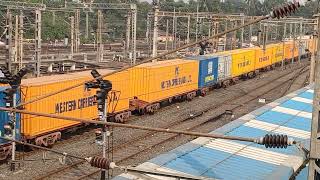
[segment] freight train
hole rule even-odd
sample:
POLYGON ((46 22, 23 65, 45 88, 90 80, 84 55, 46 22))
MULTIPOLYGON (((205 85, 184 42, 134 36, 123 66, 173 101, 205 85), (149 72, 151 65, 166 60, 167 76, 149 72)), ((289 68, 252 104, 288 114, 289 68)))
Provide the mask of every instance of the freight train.
MULTIPOLYGON (((120 122, 124 122, 134 113, 142 114, 147 113, 153 113, 165 103, 170 103, 174 101, 191 100, 198 95, 204 96, 211 88, 226 86, 233 83, 238 79, 243 78, 252 78, 260 71, 265 71, 271 69, 278 64, 285 63, 292 59, 297 59, 298 53, 298 44, 291 41, 267 45, 264 49, 258 47, 233 50, 210 54, 194 57, 146 63, 124 71, 116 73, 105 78, 112 82, 112 90, 108 95, 108 117, 111 121, 120 122)), ((24 106, 25 110, 80 118, 93 119, 97 119, 97 109, 95 104, 96 98, 96 90, 88 89, 84 85, 24 106)), ((16 139, 43 146, 51 146, 61 138, 62 133, 83 124, 77 122, 23 114, 16 116, 17 127, 16 130, 16 139)), ((17 103, 25 102, 31 99, 89 80, 91 76, 89 71, 85 71, 61 75, 55 75, 36 78, 24 79, 18 94, 17 103)), ((10 121, 8 117, 8 112, 0 111, 0 136, 5 135, 10 121)), ((302 56, 310 56, 309 52, 313 52, 314 46, 312 39, 303 39, 302 48, 299 49, 302 56)), ((9 156, 12 147, 10 143, 0 139, 0 159, 5 159, 9 156)), ((0 91, 0 106, 5 106, 4 95, 3 91, 10 87, 5 86, 1 86, 0 91)), ((102 75, 113 71, 113 70, 104 69, 99 71, 102 75)))

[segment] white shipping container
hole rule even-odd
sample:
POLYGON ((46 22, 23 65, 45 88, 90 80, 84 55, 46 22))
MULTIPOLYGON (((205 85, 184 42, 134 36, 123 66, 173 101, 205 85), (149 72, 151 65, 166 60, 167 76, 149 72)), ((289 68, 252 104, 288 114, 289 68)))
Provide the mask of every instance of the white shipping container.
POLYGON ((225 79, 231 78, 231 74, 232 62, 231 62, 232 60, 231 55, 219 55, 218 62, 218 81, 221 81, 225 79))

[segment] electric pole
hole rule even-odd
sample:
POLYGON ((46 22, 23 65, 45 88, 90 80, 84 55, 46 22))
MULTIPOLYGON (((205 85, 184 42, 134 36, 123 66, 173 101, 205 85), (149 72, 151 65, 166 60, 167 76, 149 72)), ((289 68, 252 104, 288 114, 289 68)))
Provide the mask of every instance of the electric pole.
POLYGON ((154 0, 153 3, 154 13, 154 17, 153 34, 153 44, 152 57, 156 57, 157 55, 157 51, 158 35, 158 21, 159 5, 159 0, 154 0))
MULTIPOLYGON (((318 171, 319 167, 319 162, 317 162, 320 158, 320 141, 318 137, 319 128, 320 102, 320 65, 319 61, 320 57, 320 44, 319 46, 320 40, 320 35, 319 37, 320 29, 320 16, 318 13, 317 34, 317 49, 315 65, 315 82, 314 87, 313 108, 312 118, 311 129, 310 148, 309 159, 310 159, 309 163, 309 167, 308 180, 312 180, 317 179, 319 178, 320 172, 318 171)), ((311 69, 313 68, 312 66, 311 69)))

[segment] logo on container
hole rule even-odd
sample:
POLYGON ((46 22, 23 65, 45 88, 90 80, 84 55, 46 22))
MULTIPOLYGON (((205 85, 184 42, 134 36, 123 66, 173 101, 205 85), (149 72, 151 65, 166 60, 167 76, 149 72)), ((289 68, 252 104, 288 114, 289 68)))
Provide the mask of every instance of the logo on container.
POLYGON ((175 69, 175 76, 178 76, 179 74, 179 69, 178 65, 175 69))

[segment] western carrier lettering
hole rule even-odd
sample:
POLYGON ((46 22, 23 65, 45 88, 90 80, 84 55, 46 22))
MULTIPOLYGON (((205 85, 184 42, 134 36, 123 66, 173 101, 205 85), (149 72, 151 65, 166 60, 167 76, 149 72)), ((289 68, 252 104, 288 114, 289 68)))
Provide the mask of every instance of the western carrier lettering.
POLYGON ((94 96, 90 96, 88 97, 82 98, 75 100, 68 101, 57 103, 55 106, 55 113, 62 113, 70 111, 73 111, 77 109, 81 109, 95 105, 96 98, 95 94, 94 96))

